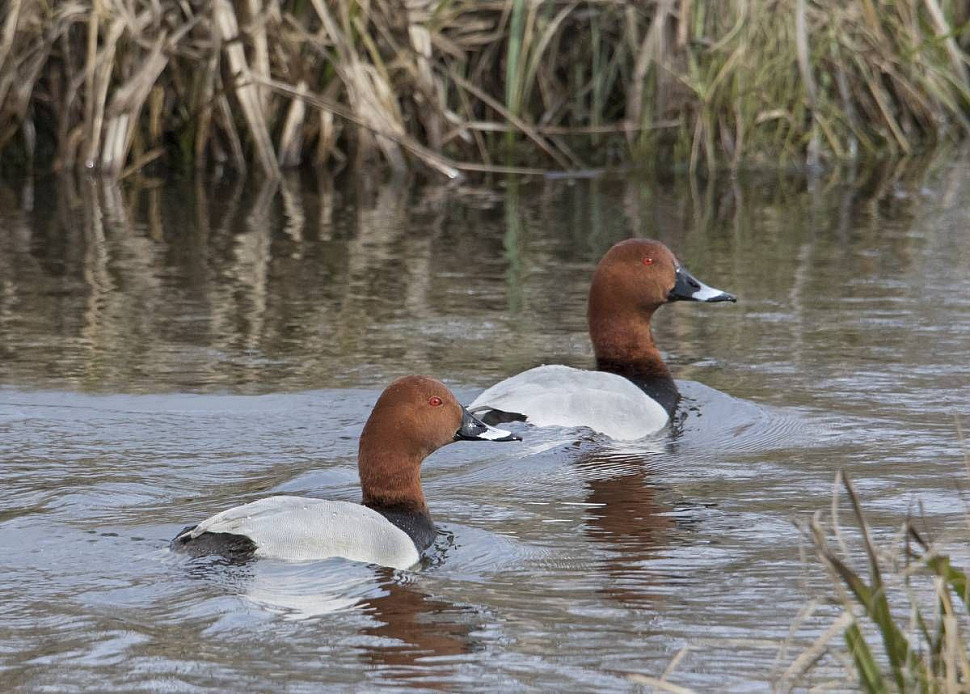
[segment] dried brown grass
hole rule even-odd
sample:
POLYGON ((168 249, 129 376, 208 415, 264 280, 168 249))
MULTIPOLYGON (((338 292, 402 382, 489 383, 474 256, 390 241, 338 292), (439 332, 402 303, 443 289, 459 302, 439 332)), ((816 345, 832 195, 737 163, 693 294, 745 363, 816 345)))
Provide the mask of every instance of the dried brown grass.
POLYGON ((576 169, 603 165, 681 162, 708 169, 782 160, 813 163, 888 153, 905 154, 970 129, 968 58, 970 0, 646 0, 408 0, 180 0, 7 0, 0 21, 0 151, 6 164, 49 163, 55 169, 92 168, 117 177, 158 159, 182 166, 224 165, 241 170, 253 163, 265 176, 278 177, 280 166, 378 160, 399 173, 420 162, 449 177, 463 170, 576 169))

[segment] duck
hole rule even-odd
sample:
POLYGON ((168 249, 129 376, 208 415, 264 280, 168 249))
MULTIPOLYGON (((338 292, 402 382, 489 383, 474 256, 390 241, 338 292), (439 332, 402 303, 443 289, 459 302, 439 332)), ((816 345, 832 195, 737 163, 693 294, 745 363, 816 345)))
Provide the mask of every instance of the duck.
POLYGON ((335 557, 398 569, 413 567, 432 544, 437 533, 421 485, 421 465, 436 450, 455 441, 514 441, 522 439, 510 432, 487 425, 471 414, 440 381, 424 376, 412 375, 395 380, 381 393, 360 435, 357 461, 362 493, 361 503, 294 496, 272 496, 227 509, 179 532, 171 542, 170 549, 193 556, 218 555, 234 561, 267 558, 289 561, 317 560, 335 557))
POLYGON ((596 369, 592 371, 561 365, 541 365, 501 381, 486 389, 469 406, 469 411, 490 425, 521 420, 536 426, 586 427, 617 440, 634 440, 658 432, 669 423, 681 395, 655 343, 650 322, 658 307, 676 301, 713 303, 738 301, 734 295, 699 282, 679 261, 668 247, 657 240, 634 238, 614 244, 597 264, 591 280, 587 311, 588 330, 594 348, 596 369))

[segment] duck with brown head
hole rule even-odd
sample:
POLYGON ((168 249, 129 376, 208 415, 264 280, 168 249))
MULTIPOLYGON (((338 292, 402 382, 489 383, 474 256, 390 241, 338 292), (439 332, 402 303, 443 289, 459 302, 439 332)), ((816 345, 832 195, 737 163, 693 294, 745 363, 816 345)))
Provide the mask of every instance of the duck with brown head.
POLYGON ((338 557, 402 569, 414 565, 434 540, 435 530, 421 486, 421 464, 431 453, 452 442, 462 440, 513 441, 519 438, 481 422, 460 405, 447 387, 432 378, 411 375, 391 383, 380 396, 360 435, 358 465, 362 490, 362 504, 291 496, 273 496, 229 509, 181 531, 172 542, 172 549, 195 555, 218 554, 236 559, 254 556, 291 560, 305 560, 338 557))
POLYGON ((735 296, 701 283, 682 267, 672 252, 661 242, 643 239, 629 239, 613 246, 599 262, 593 275, 588 302, 588 325, 596 359, 596 372, 555 365, 539 366, 502 381, 486 390, 469 407, 487 422, 523 420, 539 426, 586 426, 617 439, 636 439, 663 429, 676 408, 679 397, 678 389, 654 341, 651 329, 651 317, 661 305, 675 301, 736 302, 735 296))

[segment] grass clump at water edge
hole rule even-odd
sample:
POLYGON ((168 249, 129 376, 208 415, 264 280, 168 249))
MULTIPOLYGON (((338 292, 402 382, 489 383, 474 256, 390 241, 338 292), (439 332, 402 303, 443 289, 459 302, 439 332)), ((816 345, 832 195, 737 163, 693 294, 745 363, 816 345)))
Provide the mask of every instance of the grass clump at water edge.
POLYGON ((970 593, 965 572, 953 566, 949 556, 928 542, 909 520, 902 527, 892 547, 880 548, 874 541, 854 487, 845 473, 838 473, 831 511, 831 525, 827 527, 819 512, 802 529, 829 577, 843 612, 820 637, 791 664, 778 686, 785 692, 827 653, 842 655, 848 661, 855 685, 867 692, 936 692, 954 694, 970 690, 970 663, 967 633, 970 615, 970 593), (849 565, 850 551, 838 521, 838 485, 847 493, 868 568, 868 580, 849 565), (841 634, 844 643, 841 649, 834 643, 841 634))
POLYGON ((287 166, 373 158, 400 172, 418 162, 450 177, 466 170, 575 169, 621 163, 678 162, 694 168, 787 160, 816 162, 911 150, 967 131, 970 102, 968 63, 970 0, 680 0, 571 2, 567 0, 418 0, 404 4, 382 0, 221 0, 160 3, 149 0, 8 0, 0 18, 0 151, 6 164, 43 162, 56 169, 93 168, 115 177, 160 160, 200 168, 217 162, 242 171, 252 164, 271 177, 287 166))

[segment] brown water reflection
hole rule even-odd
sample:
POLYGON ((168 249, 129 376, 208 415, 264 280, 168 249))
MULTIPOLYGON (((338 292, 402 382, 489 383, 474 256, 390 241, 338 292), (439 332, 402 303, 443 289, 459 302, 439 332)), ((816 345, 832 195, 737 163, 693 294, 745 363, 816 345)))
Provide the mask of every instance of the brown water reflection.
MULTIPOLYGON (((790 623, 821 578, 803 565, 792 520, 827 505, 833 474, 849 467, 874 525, 892 529, 919 503, 935 528, 966 529, 958 490, 966 476, 952 421, 970 409, 970 242, 970 167, 961 157, 805 178, 796 172, 752 173, 708 185, 672 178, 493 181, 447 187, 386 185, 364 178, 289 177, 269 186, 238 180, 133 181, 120 186, 87 179, 0 182, 0 601, 1 605, 0 687, 100 689, 375 688, 629 690, 628 673, 658 675, 682 647, 692 648, 673 681, 700 689, 765 690, 790 623), (632 234, 660 238, 699 276, 741 297, 736 307, 673 305, 657 313, 654 331, 686 398, 677 428, 657 438, 622 446, 578 431, 534 430, 515 448, 450 446, 425 465, 424 485, 444 543, 430 566, 403 574, 335 564, 264 564, 237 572, 190 567, 164 550, 175 530, 216 510, 278 492, 356 500, 355 436, 381 388, 394 376, 421 371, 446 379, 465 399, 501 377, 543 362, 592 363, 584 313, 590 271, 606 247, 632 234)), ((820 618, 797 637, 806 644, 828 625, 820 618)), ((834 660, 824 676, 843 675, 834 660)))
POLYGON ((416 679, 415 686, 434 686, 445 690, 454 676, 454 669, 444 668, 434 674, 434 679, 428 680, 428 674, 417 667, 422 659, 432 658, 444 661, 461 662, 455 657, 470 654, 476 646, 472 633, 477 627, 474 612, 471 608, 461 608, 423 593, 413 585, 395 582, 389 571, 384 586, 385 594, 368 600, 361 606, 379 621, 377 625, 366 628, 365 633, 384 639, 392 639, 394 643, 373 647, 367 651, 367 660, 373 665, 387 668, 394 680, 406 682, 416 679))
POLYGON ((666 544, 668 531, 676 525, 674 509, 659 498, 646 459, 641 455, 607 453, 597 451, 582 455, 574 463, 586 478, 585 515, 584 531, 591 541, 602 545, 611 552, 596 567, 608 577, 603 592, 610 598, 630 607, 651 606, 658 598, 651 588, 651 577, 643 569, 644 563, 655 557, 666 544))

